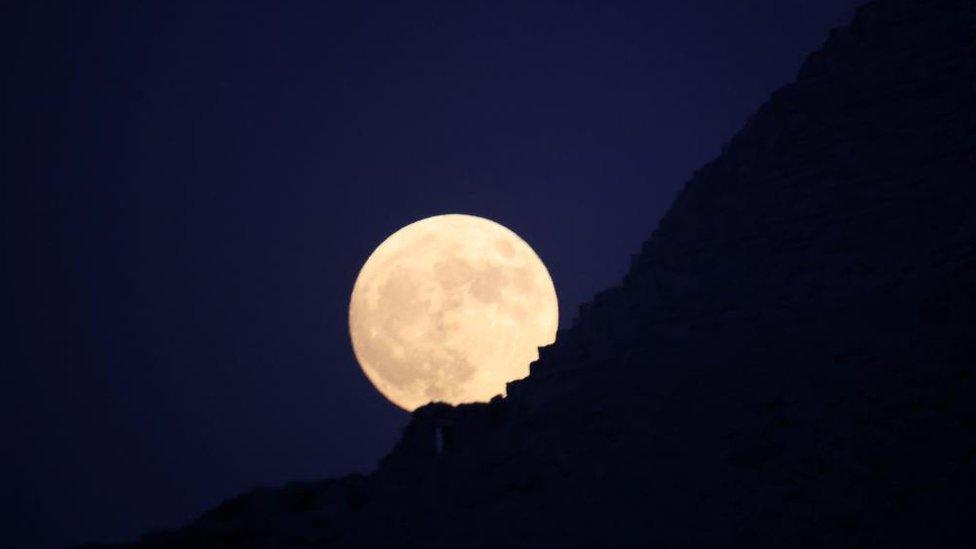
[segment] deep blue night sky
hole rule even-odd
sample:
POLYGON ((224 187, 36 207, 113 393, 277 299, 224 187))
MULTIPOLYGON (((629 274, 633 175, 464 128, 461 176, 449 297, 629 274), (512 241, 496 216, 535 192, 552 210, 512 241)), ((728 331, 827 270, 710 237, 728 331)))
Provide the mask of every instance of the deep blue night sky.
POLYGON ((507 225, 530 243, 546 263, 556 284, 564 326, 590 295, 617 282, 685 179, 718 151, 770 92, 793 77, 803 57, 853 13, 854 0, 678 0, 625 3, 569 2, 312 3, 28 2, 0 6, 5 74, 1 96, 4 310, 8 315, 0 388, 4 483, 0 496, 2 546, 62 546, 70 542, 124 540, 150 529, 179 525, 222 500, 253 487, 369 470, 393 444, 408 416, 376 393, 353 361, 346 325, 348 297, 359 266, 386 235, 419 218, 452 211, 480 215, 507 225))

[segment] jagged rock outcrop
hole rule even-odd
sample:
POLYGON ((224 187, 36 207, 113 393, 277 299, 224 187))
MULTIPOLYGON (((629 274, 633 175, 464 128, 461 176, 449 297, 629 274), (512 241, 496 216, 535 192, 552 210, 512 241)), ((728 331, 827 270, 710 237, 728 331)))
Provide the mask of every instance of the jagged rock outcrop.
POLYGON ((140 547, 269 547, 314 546, 388 547, 589 546, 964 546, 976 543, 976 243, 976 4, 970 0, 877 0, 859 9, 852 25, 833 32, 823 48, 808 58, 795 81, 776 92, 717 158, 696 173, 634 260, 623 284, 598 295, 532 366, 529 378, 509 384, 509 396, 484 405, 431 405, 417 410, 401 441, 374 474, 253 491, 212 510, 184 529, 145 536, 140 547))

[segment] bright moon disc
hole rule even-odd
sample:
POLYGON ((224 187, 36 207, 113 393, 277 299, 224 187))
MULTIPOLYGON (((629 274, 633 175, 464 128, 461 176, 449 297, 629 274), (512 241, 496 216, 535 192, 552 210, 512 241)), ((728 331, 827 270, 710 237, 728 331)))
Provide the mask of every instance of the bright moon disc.
POLYGON ((510 230, 490 220, 468 215, 452 214, 429 217, 401 228, 378 246, 363 266, 354 285, 349 310, 350 333, 355 354, 366 376, 386 398, 409 412, 431 401, 458 403, 485 401, 505 392, 505 383, 528 375, 528 365, 538 357, 538 348, 554 342, 558 323, 558 306, 554 286, 547 269, 529 245, 510 230))

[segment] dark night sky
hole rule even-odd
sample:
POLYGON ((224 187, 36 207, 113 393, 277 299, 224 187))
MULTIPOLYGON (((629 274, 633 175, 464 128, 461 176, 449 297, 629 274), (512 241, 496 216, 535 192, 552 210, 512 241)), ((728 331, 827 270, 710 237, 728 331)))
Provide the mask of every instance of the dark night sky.
POLYGON ((369 470, 392 445, 408 416, 377 394, 355 364, 346 332, 347 300, 358 268, 376 245, 397 228, 425 216, 458 211, 489 217, 516 231, 536 249, 554 276, 565 326, 588 296, 617 282, 686 177, 713 156, 771 91, 793 77, 803 58, 853 12, 854 0, 676 0, 626 3, 527 2, 357 3, 261 3, 79 2, 63 5, 31 1, 0 6, 4 71, 2 94, 3 307, 9 316, 2 353, 2 437, 1 546, 28 547, 131 538, 145 530, 181 524, 206 508, 252 487, 369 470))

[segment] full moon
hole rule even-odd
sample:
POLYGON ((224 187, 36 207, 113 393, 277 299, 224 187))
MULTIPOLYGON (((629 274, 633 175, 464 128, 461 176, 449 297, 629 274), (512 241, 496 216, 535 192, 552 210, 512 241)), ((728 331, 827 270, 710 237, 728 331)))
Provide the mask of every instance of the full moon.
POLYGON ((379 245, 366 261, 354 283, 349 310, 349 324, 353 350, 362 370, 378 391, 399 407, 410 411, 435 400, 452 404, 485 401, 505 392, 505 383, 527 376, 529 363, 538 358, 538 347, 554 343, 558 322, 558 304, 553 282, 544 264, 530 246, 512 231, 490 220, 470 215, 450 214, 426 218, 399 229, 379 245))

